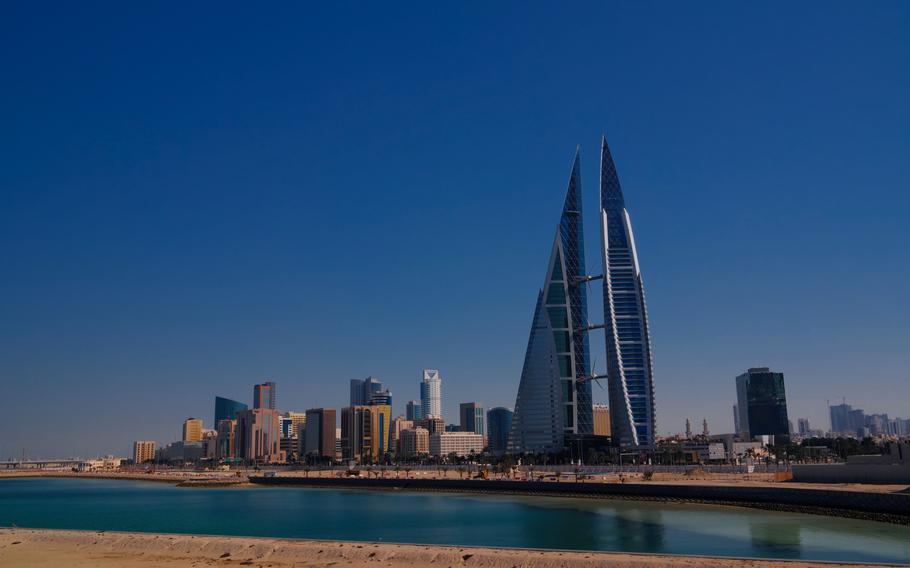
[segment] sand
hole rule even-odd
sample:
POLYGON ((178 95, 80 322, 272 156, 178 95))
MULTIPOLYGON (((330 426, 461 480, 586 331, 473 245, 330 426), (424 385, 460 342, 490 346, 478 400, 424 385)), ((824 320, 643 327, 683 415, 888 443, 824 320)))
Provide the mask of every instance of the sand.
POLYGON ((31 568, 84 567, 114 568, 179 567, 244 566, 281 568, 285 567, 334 566, 341 568, 372 567, 404 568, 409 567, 557 568, 562 567, 713 567, 796 568, 833 565, 798 561, 744 560, 671 556, 457 547, 385 544, 329 541, 307 541, 257 538, 23 529, 0 529, 0 567, 27 566, 31 568))

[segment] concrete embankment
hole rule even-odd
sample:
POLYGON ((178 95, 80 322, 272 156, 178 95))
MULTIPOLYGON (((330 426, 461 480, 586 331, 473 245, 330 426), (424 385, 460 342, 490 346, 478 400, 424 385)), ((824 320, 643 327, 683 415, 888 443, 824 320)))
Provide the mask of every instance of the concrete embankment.
POLYGON ((280 486, 302 486, 341 489, 371 489, 487 493, 571 497, 689 502, 742 506, 765 509, 857 518, 910 525, 910 494, 823 490, 780 487, 740 487, 732 486, 599 483, 513 481, 497 480, 403 479, 378 479, 283 476, 250 476, 250 482, 263 485, 280 486))

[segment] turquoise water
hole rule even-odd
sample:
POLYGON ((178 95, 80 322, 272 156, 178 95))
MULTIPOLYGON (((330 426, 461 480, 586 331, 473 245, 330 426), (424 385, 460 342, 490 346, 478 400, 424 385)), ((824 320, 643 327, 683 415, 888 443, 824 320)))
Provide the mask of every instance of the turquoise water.
POLYGON ((525 498, 401 492, 349 491, 297 488, 182 488, 160 483, 90 479, 25 478, 0 480, 0 526, 180 533, 414 543, 586 550, 868 562, 910 563, 910 527, 856 520, 726 507, 643 502, 529 497, 525 498))

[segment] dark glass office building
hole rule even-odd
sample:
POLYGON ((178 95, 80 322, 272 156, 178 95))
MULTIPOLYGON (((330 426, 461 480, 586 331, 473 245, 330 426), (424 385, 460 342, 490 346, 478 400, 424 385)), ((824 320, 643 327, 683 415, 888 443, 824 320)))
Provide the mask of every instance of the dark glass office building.
POLYGON ((740 437, 747 440, 760 436, 775 436, 775 444, 788 443, 790 433, 783 373, 772 372, 768 367, 751 368, 736 378, 740 437))
POLYGON ((604 274, 603 291, 605 321, 606 361, 612 436, 615 443, 624 448, 649 450, 654 448, 656 416, 650 336, 642 276, 630 219, 611 153, 604 136, 601 148, 600 180, 601 226, 604 274))
POLYGON ((222 420, 231 420, 236 418, 236 413, 248 409, 247 405, 243 403, 234 400, 216 396, 215 401, 215 411, 213 424, 217 429, 218 423, 222 420))
POLYGON ((487 415, 488 448, 490 452, 496 455, 502 454, 507 450, 508 438, 513 418, 513 412, 509 409, 502 407, 497 407, 490 410, 487 415))
POLYGON ((460 425, 460 431, 467 432, 472 432, 478 434, 484 435, 485 431, 485 413, 481 404, 476 402, 461 403, 459 407, 460 425))

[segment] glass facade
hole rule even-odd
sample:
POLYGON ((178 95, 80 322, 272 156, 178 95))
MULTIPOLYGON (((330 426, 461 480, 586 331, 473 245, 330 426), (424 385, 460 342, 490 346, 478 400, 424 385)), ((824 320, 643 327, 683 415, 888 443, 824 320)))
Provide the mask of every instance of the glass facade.
POLYGON ((513 418, 513 412, 509 409, 502 407, 497 407, 490 410, 487 414, 488 447, 490 452, 496 455, 504 453, 507 449, 509 433, 511 429, 513 418))
POLYGON ((593 434, 591 384, 585 379, 590 375, 586 286, 584 282, 585 270, 580 171, 580 157, 576 151, 564 204, 547 268, 545 281, 538 299, 516 403, 509 444, 510 452, 557 452, 562 450, 566 434, 593 434))
POLYGON ((602 140, 600 190, 604 277, 603 289, 608 382, 612 433, 615 442, 622 447, 646 449, 653 449, 656 421, 651 346, 643 283, 629 215, 625 207, 624 198, 610 151, 605 136, 602 140))
POLYGON ((745 439, 768 435, 775 436, 775 443, 787 443, 790 432, 783 373, 771 372, 769 368, 752 368, 736 378, 737 396, 740 423, 739 430, 741 437, 745 439))
POLYGON ((236 413, 249 409, 246 404, 233 400, 216 396, 215 401, 215 411, 213 424, 217 426, 221 420, 234 420, 236 413))

